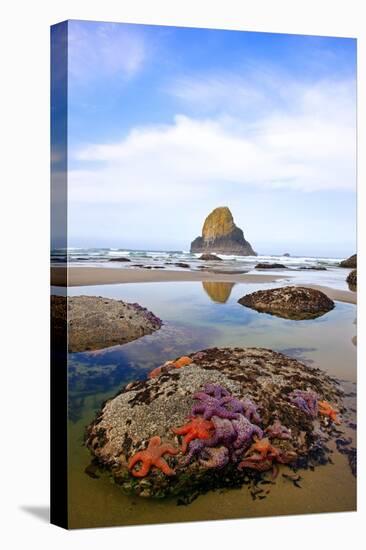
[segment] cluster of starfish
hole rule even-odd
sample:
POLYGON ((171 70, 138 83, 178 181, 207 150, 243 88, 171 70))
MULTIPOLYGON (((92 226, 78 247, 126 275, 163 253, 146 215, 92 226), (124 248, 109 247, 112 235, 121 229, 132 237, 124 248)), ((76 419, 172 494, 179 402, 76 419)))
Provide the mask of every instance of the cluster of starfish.
POLYGON ((205 419, 209 419, 215 416, 222 418, 233 419, 238 419, 240 415, 244 415, 249 420, 253 422, 259 423, 261 419, 257 411, 256 405, 249 399, 240 400, 230 394, 226 389, 219 385, 210 384, 206 384, 202 391, 195 393, 192 397, 198 401, 192 408, 192 415, 202 414, 205 419))
POLYGON ((271 468, 274 462, 284 462, 294 458, 294 456, 284 456, 281 452, 270 445, 270 449, 266 447, 270 437, 281 439, 291 439, 290 430, 282 425, 279 421, 275 420, 272 426, 268 426, 265 431, 268 437, 264 437, 263 429, 258 425, 261 421, 257 406, 248 398, 239 399, 230 394, 228 390, 219 385, 211 384, 206 384, 202 390, 194 394, 195 403, 192 408, 189 420, 184 426, 172 429, 178 435, 183 435, 182 452, 186 455, 182 465, 187 465, 195 458, 203 465, 208 468, 221 468, 230 462, 237 463, 244 458, 239 464, 239 468, 245 467, 264 471, 271 468), (256 453, 261 443, 267 448, 267 452, 256 453))
MULTIPOLYGON (((150 439, 147 448, 134 454, 129 460, 128 467, 133 476, 141 478, 149 474, 152 468, 156 468, 162 471, 165 475, 172 476, 175 472, 164 459, 164 455, 175 455, 181 452, 185 455, 181 465, 186 467, 195 457, 203 467, 220 469, 230 462, 237 464, 239 469, 248 468, 264 471, 274 468, 278 464, 291 462, 297 455, 292 452, 285 453, 272 445, 269 438, 282 439, 291 439, 291 431, 276 420, 264 430, 258 425, 261 421, 256 405, 248 398, 241 400, 230 394, 228 390, 219 385, 207 384, 202 390, 194 394, 195 402, 191 410, 191 415, 185 425, 171 429, 175 434, 182 437, 182 442, 180 450, 167 443, 162 443, 160 436, 155 436, 150 439)), ((320 410, 328 410, 325 403, 319 403, 320 410)))
POLYGON ((339 423, 337 416, 338 411, 334 408, 326 401, 319 401, 318 395, 314 392, 311 391, 295 390, 289 395, 290 402, 295 405, 301 410, 313 418, 317 418, 318 414, 329 417, 334 423, 339 423))

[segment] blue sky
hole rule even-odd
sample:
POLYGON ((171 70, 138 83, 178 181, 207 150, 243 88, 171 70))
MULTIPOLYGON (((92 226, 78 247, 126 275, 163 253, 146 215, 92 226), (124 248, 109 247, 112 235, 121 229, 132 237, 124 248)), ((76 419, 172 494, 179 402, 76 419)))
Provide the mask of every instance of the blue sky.
POLYGON ((69 25, 68 90, 69 245, 188 250, 191 241, 200 233, 205 216, 216 206, 230 206, 236 222, 259 253, 282 253, 334 256, 352 254, 355 249, 356 181, 356 40, 349 39, 107 23, 71 21, 69 25))

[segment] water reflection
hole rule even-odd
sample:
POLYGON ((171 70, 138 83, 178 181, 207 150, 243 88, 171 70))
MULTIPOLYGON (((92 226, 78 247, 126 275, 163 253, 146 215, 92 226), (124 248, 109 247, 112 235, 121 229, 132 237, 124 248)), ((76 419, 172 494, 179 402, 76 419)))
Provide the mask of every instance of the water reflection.
POLYGON ((226 303, 231 295, 232 288, 234 287, 235 283, 225 282, 217 282, 203 281, 202 284, 203 288, 208 296, 210 297, 212 301, 220 303, 226 303))

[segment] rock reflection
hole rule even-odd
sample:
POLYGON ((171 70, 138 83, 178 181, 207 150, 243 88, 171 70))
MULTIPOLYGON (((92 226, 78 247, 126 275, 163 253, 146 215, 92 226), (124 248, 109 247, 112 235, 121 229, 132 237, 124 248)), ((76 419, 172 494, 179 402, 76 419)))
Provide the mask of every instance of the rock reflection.
POLYGON ((211 282, 207 281, 202 283, 203 287, 206 293, 211 299, 213 301, 219 303, 226 303, 229 298, 231 294, 232 289, 235 283, 225 282, 211 282))

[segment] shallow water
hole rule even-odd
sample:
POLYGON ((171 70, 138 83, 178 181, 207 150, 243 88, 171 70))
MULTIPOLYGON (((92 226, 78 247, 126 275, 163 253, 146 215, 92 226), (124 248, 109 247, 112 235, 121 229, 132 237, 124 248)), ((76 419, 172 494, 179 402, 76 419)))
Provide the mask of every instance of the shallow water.
MULTIPOLYGON (((83 472, 90 462, 90 453, 83 445, 84 427, 89 424, 105 399, 111 398, 127 381, 145 377, 148 371, 164 362, 177 356, 213 346, 255 346, 269 348, 286 353, 321 368, 343 380, 347 391, 354 392, 356 379, 356 349, 352 341, 355 334, 356 306, 337 302, 334 310, 315 320, 293 321, 255 312, 238 304, 236 300, 245 294, 264 287, 254 284, 244 284, 180 282, 176 283, 147 283, 70 288, 69 295, 85 294, 109 297, 142 304, 164 320, 164 325, 160 331, 125 345, 92 352, 69 354, 69 518, 71 527, 85 527, 262 516, 272 515, 354 510, 356 505, 356 484, 345 456, 334 450, 332 457, 334 463, 301 473, 301 490, 280 475, 264 500, 253 500, 246 486, 241 489, 211 492, 200 496, 188 506, 178 506, 175 500, 156 501, 126 496, 104 475, 94 480, 83 472)), ((355 408, 355 397, 349 397, 347 405, 355 408)), ((355 431, 347 430, 347 436, 355 437, 355 431)))

